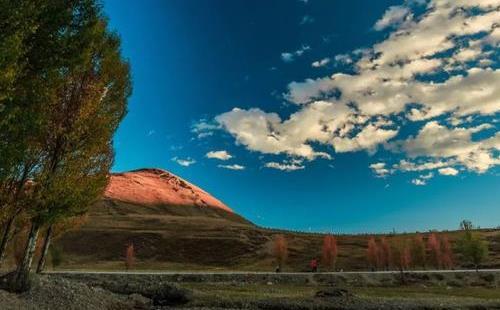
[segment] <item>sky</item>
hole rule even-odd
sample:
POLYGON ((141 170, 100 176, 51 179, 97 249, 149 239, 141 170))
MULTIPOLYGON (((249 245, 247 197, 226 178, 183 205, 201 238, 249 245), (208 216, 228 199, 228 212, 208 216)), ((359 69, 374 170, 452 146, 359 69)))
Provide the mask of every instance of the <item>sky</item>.
POLYGON ((424 231, 432 229, 456 229, 463 218, 483 227, 500 227, 500 26, 500 2, 496 0, 356 0, 344 1, 310 0, 237 1, 221 0, 149 0, 141 1, 105 0, 104 5, 110 28, 121 35, 123 56, 131 62, 134 90, 129 102, 128 113, 115 136, 116 157, 113 172, 150 167, 166 169, 201 187, 253 222, 260 226, 307 231, 346 233, 424 231))

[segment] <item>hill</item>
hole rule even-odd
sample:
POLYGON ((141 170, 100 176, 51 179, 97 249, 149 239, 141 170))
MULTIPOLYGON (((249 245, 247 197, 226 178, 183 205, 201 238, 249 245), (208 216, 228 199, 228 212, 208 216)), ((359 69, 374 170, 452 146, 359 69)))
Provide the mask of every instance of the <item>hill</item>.
MULTIPOLYGON (((157 169, 140 170, 112 175, 110 184, 103 199, 90 208, 87 222, 78 229, 70 231, 54 242, 54 246, 63 249, 64 257, 62 268, 105 269, 122 269, 125 249, 128 244, 133 243, 137 259, 137 268, 143 269, 192 270, 273 270, 275 264, 270 254, 274 235, 282 233, 286 236, 289 248, 289 257, 286 269, 297 271, 305 271, 311 258, 320 257, 323 235, 266 229, 257 226, 242 217, 213 196, 194 185, 168 172, 157 169)), ((363 270, 367 268, 366 257, 367 235, 343 235, 338 237, 339 256, 337 268, 347 270, 363 270)), ((495 230, 484 230, 480 232, 490 243, 490 259, 485 266, 492 267, 500 266, 500 232, 495 230)), ((448 235, 453 243, 459 232, 449 232, 448 235)))

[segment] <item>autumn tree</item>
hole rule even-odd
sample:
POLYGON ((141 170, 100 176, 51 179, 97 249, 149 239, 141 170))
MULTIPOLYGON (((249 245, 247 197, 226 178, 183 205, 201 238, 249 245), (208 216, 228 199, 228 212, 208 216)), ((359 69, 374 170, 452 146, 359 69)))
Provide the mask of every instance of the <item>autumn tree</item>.
POLYGON ((380 263, 382 267, 386 270, 390 270, 389 269, 392 264, 392 259, 391 246, 387 238, 383 237, 382 237, 380 241, 379 256, 380 263))
POLYGON ((409 268, 411 261, 411 257, 410 248, 406 239, 400 238, 393 238, 391 245, 392 261, 396 268, 401 272, 409 268))
POLYGON ((272 249, 272 253, 278 265, 278 268, 281 270, 288 256, 288 247, 286 239, 284 235, 280 234, 274 237, 272 249))
POLYGON ((449 269, 453 268, 454 263, 453 258, 453 253, 451 245, 449 240, 447 236, 443 234, 440 239, 441 251, 441 264, 444 269, 449 269))
POLYGON ((457 250, 462 256, 465 261, 474 265, 477 272, 479 266, 482 262, 488 255, 488 244, 484 241, 476 234, 472 230, 472 225, 463 227, 462 232, 462 237, 457 240, 457 250))
POLYGON ((337 259, 338 254, 337 241, 335 237, 331 235, 326 235, 324 238, 323 242, 322 251, 322 261, 325 267, 335 270, 335 267, 337 259))
POLYGON ((438 238, 436 234, 435 233, 431 233, 428 238, 427 243, 427 247, 430 257, 430 262, 435 268, 439 269, 441 266, 441 246, 438 238))
POLYGON ((380 255, 379 251, 380 251, 376 241, 374 237, 370 237, 368 241, 367 250, 367 259, 370 266, 372 270, 376 270, 377 269, 381 266, 380 255))
POLYGON ((21 290, 26 288, 39 232, 43 227, 48 227, 67 217, 85 213, 87 207, 100 197, 107 183, 109 170, 113 160, 113 153, 111 141, 114 132, 125 113, 126 100, 130 94, 130 81, 128 64, 121 58, 119 37, 108 31, 106 20, 102 15, 100 6, 92 0, 74 0, 72 1, 50 2, 42 6, 44 17, 48 18, 48 26, 43 28, 43 32, 49 32, 48 40, 66 52, 55 59, 59 61, 59 67, 49 73, 50 81, 45 85, 50 96, 37 108, 42 120, 39 129, 34 136, 31 148, 37 151, 36 170, 32 178, 35 185, 33 192, 28 198, 26 212, 30 218, 31 224, 22 262, 18 268, 13 284, 14 289, 21 290))
POLYGON ((26 191, 24 187, 36 171, 38 162, 40 156, 38 135, 43 121, 43 116, 40 109, 51 97, 56 91, 52 84, 51 73, 59 69, 58 60, 64 50, 51 38, 56 30, 54 26, 58 23, 52 18, 45 14, 48 4, 25 0, 17 1, 0 1, 0 138, 0 225, 1 229, 0 242, 0 265, 4 256, 8 241, 12 239, 11 231, 17 218, 21 213, 26 203, 23 198, 26 191))
POLYGON ((422 235, 420 234, 416 234, 412 239, 411 241, 410 248, 411 257, 413 266, 417 267, 423 267, 425 270, 426 262, 426 252, 425 243, 422 235))
POLYGON ((135 252, 133 243, 129 243, 131 244, 127 245, 125 253, 125 264, 126 270, 129 270, 134 266, 135 262, 135 252))

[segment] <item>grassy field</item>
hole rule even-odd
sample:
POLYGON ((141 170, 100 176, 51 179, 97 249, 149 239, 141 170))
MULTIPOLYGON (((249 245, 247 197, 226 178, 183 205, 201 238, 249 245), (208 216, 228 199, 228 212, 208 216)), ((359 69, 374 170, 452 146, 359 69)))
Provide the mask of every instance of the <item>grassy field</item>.
POLYGON ((327 291, 330 287, 307 285, 262 285, 214 284, 186 283, 181 286, 194 292, 194 299, 187 307, 193 306, 200 307, 248 307, 257 306, 261 308, 275 308, 284 307, 302 309, 326 309, 336 306, 340 308, 352 308, 359 309, 376 307, 385 308, 410 308, 414 305, 432 309, 446 307, 450 308, 469 307, 497 307, 500 303, 500 288, 481 288, 418 287, 414 286, 385 288, 381 287, 360 288, 349 288, 350 297, 342 298, 322 299, 315 296, 318 291, 327 291))

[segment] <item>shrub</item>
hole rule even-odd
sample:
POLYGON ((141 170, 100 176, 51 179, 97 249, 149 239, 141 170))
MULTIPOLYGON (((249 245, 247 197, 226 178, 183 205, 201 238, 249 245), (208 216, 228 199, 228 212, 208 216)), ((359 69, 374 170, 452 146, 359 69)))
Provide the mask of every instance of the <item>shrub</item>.
POLYGON ((454 264, 453 259, 453 252, 448 238, 446 235, 442 235, 441 238, 440 242, 441 248, 441 264, 444 269, 449 269, 453 268, 454 264))

